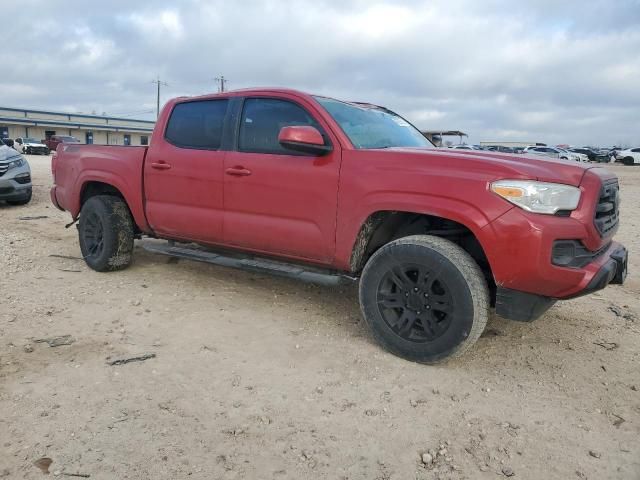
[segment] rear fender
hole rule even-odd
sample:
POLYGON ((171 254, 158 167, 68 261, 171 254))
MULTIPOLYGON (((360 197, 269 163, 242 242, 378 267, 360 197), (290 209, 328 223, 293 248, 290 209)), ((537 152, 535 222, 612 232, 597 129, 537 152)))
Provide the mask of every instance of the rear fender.
POLYGON ((126 202, 133 217, 135 223, 141 231, 148 233, 152 232, 147 222, 140 194, 136 194, 133 192, 140 192, 143 185, 132 185, 130 181, 115 173, 98 170, 85 170, 78 178, 74 187, 74 194, 71 196, 73 204, 67 207, 74 220, 78 218, 82 205, 82 196, 87 186, 92 182, 100 182, 111 186, 118 190, 126 202))

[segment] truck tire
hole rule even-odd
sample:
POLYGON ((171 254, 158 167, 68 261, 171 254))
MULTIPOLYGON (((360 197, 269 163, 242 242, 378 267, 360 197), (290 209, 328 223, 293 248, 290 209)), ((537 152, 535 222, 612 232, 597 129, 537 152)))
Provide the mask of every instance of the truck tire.
POLYGON ((85 261, 90 268, 99 272, 121 270, 130 265, 132 258, 134 235, 134 226, 132 218, 126 203, 119 197, 108 195, 97 195, 89 198, 82 207, 78 226, 80 247, 85 261))
POLYGON ((366 264, 361 277, 359 292, 362 313, 376 340, 386 349, 397 356, 416 362, 430 364, 460 355, 473 345, 482 333, 489 317, 489 292, 486 280, 478 265, 467 252, 449 240, 427 235, 415 235, 392 241, 375 252, 366 264))
POLYGON ((8 200, 7 203, 15 206, 28 204, 31 201, 32 197, 32 188, 28 188, 26 191, 26 194, 24 198, 19 200, 8 200))

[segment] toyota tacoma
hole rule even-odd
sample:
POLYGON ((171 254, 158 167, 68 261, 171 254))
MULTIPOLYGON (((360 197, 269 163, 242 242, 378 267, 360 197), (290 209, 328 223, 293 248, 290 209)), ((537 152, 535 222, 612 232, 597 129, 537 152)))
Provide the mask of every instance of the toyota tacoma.
POLYGON ((499 316, 529 322, 542 315, 555 301, 581 296, 626 280, 627 250, 613 239, 619 224, 619 185, 615 175, 595 165, 485 151, 437 149, 406 119, 385 108, 371 104, 341 101, 285 89, 254 89, 170 100, 160 114, 149 148, 62 144, 52 162, 54 181, 50 196, 56 207, 69 212, 78 229, 81 252, 89 267, 98 271, 120 270, 131 264, 134 239, 145 237, 146 248, 159 253, 327 283, 358 280, 361 311, 374 336, 388 351, 414 362, 433 363, 463 353, 480 337, 493 307, 499 316))

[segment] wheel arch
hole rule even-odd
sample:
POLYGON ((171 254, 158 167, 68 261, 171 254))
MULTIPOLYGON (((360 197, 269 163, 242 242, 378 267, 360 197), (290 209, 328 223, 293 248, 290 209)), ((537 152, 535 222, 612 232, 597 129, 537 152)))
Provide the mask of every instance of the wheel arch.
POLYGON ((370 257, 380 248, 391 241, 408 236, 423 234, 438 236, 452 241, 467 251, 480 267, 486 277, 493 299, 495 291, 495 283, 489 259, 478 235, 479 228, 473 228, 466 222, 462 222, 457 218, 435 214, 428 214, 410 211, 392 210, 379 210, 370 214, 362 223, 352 248, 349 261, 350 269, 353 274, 359 274, 370 257))
POLYGON ((115 182, 102 179, 84 179, 80 186, 78 200, 79 198, 78 213, 73 217, 77 218, 82 207, 87 200, 92 197, 98 195, 111 195, 122 199, 131 213, 137 233, 148 231, 148 227, 144 213, 140 208, 136 209, 134 204, 129 200, 124 192, 124 189, 115 182))

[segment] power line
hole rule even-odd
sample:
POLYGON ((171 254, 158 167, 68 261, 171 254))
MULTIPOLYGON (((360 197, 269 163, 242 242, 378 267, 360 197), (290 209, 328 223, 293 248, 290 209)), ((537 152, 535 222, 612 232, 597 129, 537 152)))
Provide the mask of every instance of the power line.
POLYGON ((169 84, 163 81, 161 81, 159 75, 158 76, 156 80, 152 80, 151 83, 153 83, 157 85, 157 106, 156 110, 157 118, 159 117, 160 105, 160 89, 161 85, 164 86, 169 86, 169 84))
POLYGON ((128 113, 116 114, 111 114, 114 116, 124 117, 128 117, 146 114, 151 113, 153 113, 154 110, 143 110, 145 111, 132 112, 128 113))
POLYGON ((109 115, 116 116, 128 116, 132 115, 141 114, 151 113, 156 110, 152 109, 146 109, 142 110, 137 110, 133 111, 129 110, 129 111, 113 113, 114 112, 109 112, 109 115))

